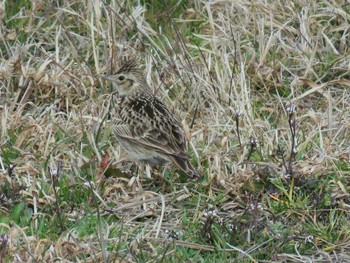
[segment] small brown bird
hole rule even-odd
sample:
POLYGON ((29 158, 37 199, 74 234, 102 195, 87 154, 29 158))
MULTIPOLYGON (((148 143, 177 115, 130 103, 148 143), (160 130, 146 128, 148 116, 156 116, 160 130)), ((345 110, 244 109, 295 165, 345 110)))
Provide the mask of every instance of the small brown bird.
POLYGON ((186 141, 181 126, 174 116, 161 101, 153 95, 143 73, 137 66, 136 61, 127 61, 115 74, 101 76, 112 84, 113 91, 112 96, 113 103, 111 117, 114 133, 122 146, 133 159, 155 165, 162 165, 170 161, 174 163, 190 178, 199 177, 198 173, 190 163, 188 159, 186 141))

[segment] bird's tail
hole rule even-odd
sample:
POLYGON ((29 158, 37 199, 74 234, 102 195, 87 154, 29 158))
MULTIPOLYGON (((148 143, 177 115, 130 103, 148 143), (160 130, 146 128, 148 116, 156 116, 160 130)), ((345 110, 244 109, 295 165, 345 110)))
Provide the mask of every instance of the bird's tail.
POLYGON ((183 158, 178 156, 172 156, 172 161, 185 173, 188 177, 193 179, 198 178, 202 177, 201 176, 192 165, 187 158, 183 158))

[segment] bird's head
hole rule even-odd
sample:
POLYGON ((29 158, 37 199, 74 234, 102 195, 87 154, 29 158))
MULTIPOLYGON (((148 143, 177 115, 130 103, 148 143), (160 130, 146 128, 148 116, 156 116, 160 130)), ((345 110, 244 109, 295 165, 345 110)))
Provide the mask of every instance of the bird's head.
POLYGON ((137 63, 133 60, 124 63, 122 67, 116 72, 112 74, 100 75, 100 77, 105 79, 111 83, 114 92, 117 92, 121 96, 129 96, 134 94, 135 92, 145 90, 149 91, 149 87, 144 76, 142 71, 137 67, 137 63))

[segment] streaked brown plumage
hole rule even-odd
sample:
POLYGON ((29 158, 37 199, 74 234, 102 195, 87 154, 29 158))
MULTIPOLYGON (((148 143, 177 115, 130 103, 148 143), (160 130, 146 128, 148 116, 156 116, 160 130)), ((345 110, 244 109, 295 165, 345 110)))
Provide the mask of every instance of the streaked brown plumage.
POLYGON ((162 165, 170 161, 176 164, 178 168, 184 171, 189 178, 198 177, 198 174, 188 160, 186 142, 183 132, 179 123, 165 105, 151 93, 151 90, 147 83, 142 71, 139 69, 134 61, 128 61, 114 74, 103 76, 102 77, 110 81, 113 88, 113 104, 111 115, 114 133, 122 146, 134 160, 156 165, 162 165))

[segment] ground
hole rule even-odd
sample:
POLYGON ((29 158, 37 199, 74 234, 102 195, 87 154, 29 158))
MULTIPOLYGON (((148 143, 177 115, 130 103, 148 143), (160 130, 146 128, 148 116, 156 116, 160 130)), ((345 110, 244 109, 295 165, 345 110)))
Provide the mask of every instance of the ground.
POLYGON ((350 9, 347 1, 181 1, 169 0, 127 1, 79 0, 44 1, 8 0, 0 3, 0 59, 0 262, 350 262, 350 120, 350 31, 350 9), (109 102, 110 87, 96 75, 114 72, 128 58, 137 59, 155 95, 165 103, 181 123, 188 141, 188 152, 192 163, 204 176, 198 180, 190 180, 173 166, 151 168, 150 178, 144 169, 133 163, 120 147, 113 134, 109 102))

